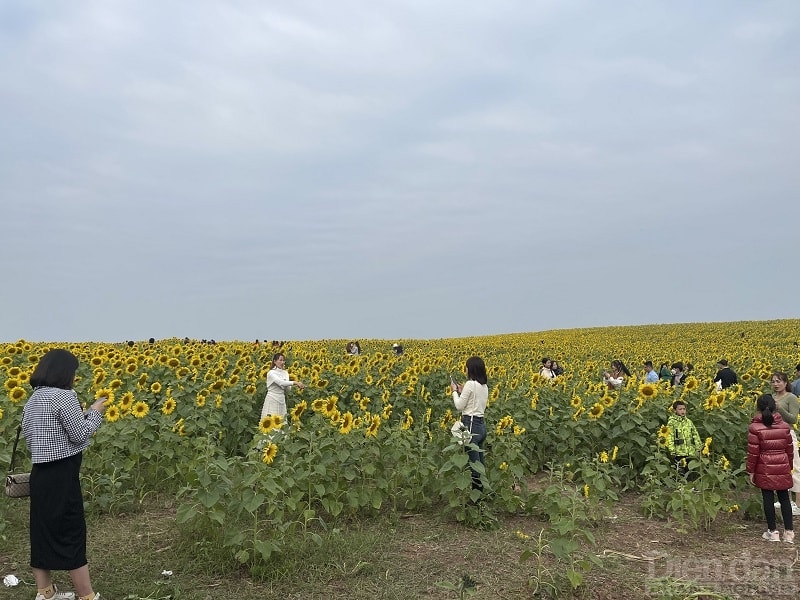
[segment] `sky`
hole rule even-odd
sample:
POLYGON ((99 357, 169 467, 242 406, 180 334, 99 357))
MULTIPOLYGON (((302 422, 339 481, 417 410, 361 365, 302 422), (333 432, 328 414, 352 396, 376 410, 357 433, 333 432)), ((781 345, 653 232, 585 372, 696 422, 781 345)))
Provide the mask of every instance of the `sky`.
POLYGON ((617 325, 796 318, 800 315, 800 2, 788 1, 453 1, 449 0, 293 1, 4 0, 0 5, 0 273, 0 341, 117 341, 183 337, 220 340, 429 339, 617 325))

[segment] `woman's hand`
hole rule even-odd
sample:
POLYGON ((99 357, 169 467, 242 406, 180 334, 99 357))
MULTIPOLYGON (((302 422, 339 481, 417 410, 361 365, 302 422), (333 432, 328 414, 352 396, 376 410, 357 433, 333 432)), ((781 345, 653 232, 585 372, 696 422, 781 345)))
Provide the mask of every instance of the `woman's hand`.
POLYGON ((305 389, 306 385, 302 382, 301 381, 297 381, 295 384, 298 388, 302 390, 305 389))
POLYGON ((91 406, 90 408, 103 415, 105 408, 105 404, 109 398, 105 397, 101 397, 96 400, 91 406))
POLYGON ((755 486, 756 485, 754 481, 754 473, 750 473, 749 476, 750 483, 755 486))

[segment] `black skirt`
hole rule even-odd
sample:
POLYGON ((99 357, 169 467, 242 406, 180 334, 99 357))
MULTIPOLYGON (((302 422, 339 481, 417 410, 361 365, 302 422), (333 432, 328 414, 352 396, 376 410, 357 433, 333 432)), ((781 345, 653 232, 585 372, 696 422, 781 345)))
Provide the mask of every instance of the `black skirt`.
POLYGON ((87 533, 79 475, 82 458, 82 452, 70 457, 46 463, 34 464, 31 471, 30 520, 31 568, 54 570, 74 570, 87 564, 86 553, 86 543, 87 533))

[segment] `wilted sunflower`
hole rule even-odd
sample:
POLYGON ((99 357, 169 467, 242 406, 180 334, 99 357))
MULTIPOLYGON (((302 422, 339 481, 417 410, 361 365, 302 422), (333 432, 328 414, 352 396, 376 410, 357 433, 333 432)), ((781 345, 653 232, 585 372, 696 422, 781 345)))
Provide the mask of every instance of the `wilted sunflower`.
POLYGON ((275 443, 271 443, 264 447, 262 454, 262 461, 266 464, 272 464, 276 456, 278 451, 278 447, 275 443))
POLYGON ((146 416, 149 412, 149 405, 143 401, 139 401, 134 404, 131 412, 135 418, 142 418, 146 416))
POLYGON ((172 397, 168 397, 162 404, 161 412, 165 415, 171 415, 174 411, 177 405, 176 401, 172 397))

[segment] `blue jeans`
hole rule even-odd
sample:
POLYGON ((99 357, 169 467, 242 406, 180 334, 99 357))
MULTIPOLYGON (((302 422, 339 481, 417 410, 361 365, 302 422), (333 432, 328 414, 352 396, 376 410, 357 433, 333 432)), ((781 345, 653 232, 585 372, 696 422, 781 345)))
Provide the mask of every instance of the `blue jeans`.
MULTIPOLYGON (((467 450, 470 463, 480 462, 481 464, 485 464, 484 460, 483 443, 486 437, 486 428, 484 418, 462 415, 462 422, 469 430, 471 434, 471 443, 477 446, 481 450, 467 450)), ((472 488, 482 491, 483 487, 480 475, 475 469, 471 469, 472 473, 472 488)))

